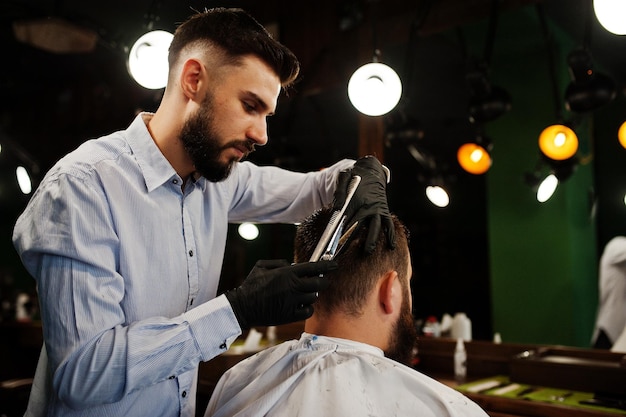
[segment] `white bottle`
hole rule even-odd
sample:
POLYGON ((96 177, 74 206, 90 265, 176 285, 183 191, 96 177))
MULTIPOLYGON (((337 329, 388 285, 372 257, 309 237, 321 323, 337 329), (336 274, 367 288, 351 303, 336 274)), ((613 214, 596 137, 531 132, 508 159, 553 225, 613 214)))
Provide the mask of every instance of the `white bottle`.
POLYGON ((465 380, 467 372, 467 357, 463 339, 459 337, 456 342, 456 346, 454 356, 454 368, 455 378, 458 383, 463 383, 465 380))
POLYGON ((472 341, 472 326, 471 321, 464 312, 459 312, 455 314, 452 324, 451 333, 451 337, 456 339, 461 338, 465 341, 472 341))

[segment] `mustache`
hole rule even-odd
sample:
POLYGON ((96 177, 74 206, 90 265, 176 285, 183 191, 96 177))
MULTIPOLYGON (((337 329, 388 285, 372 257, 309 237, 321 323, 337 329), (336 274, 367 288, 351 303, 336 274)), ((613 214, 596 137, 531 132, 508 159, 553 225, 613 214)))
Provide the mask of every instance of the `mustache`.
POLYGON ((254 142, 250 140, 245 139, 243 140, 234 140, 229 142, 222 146, 222 149, 225 149, 233 147, 240 149, 244 149, 246 151, 245 154, 246 156, 255 151, 255 144, 254 142))

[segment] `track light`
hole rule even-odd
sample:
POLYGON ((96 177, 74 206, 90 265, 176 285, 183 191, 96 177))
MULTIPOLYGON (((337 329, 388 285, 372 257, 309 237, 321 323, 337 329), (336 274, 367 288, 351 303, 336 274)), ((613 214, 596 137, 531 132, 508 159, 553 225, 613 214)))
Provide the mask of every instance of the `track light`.
POLYGON ((530 186, 536 193, 537 200, 542 203, 550 199, 555 192, 559 184, 567 180, 575 171, 579 163, 578 158, 574 157, 561 161, 550 159, 543 154, 532 173, 526 173, 524 179, 526 184, 530 186))
POLYGON ((549 174, 542 180, 538 187, 536 197, 538 202, 543 203, 550 199, 556 190, 559 184, 558 178, 553 174, 549 174))
POLYGON ((435 206, 443 208, 448 206, 450 201, 449 196, 446 190, 443 185, 432 184, 427 186, 425 190, 426 196, 435 206))
POLYGON ((569 127, 562 124, 555 124, 544 129, 539 136, 539 148, 544 155, 553 160, 565 160, 574 156, 578 149, 578 138, 574 131, 569 127))
POLYGON ((589 53, 584 49, 578 49, 571 52, 568 56, 568 62, 570 74, 572 81, 567 87, 565 93, 565 105, 568 110, 575 112, 587 112, 598 108, 614 99, 616 94, 615 85, 613 81, 605 75, 594 71, 592 61, 589 53))
POLYGON ((135 42, 130 51, 128 58, 128 69, 133 78, 142 86, 149 89, 160 89, 165 87, 167 83, 168 71, 169 67, 168 62, 168 49, 173 37, 171 33, 161 30, 156 30, 144 34, 135 42))

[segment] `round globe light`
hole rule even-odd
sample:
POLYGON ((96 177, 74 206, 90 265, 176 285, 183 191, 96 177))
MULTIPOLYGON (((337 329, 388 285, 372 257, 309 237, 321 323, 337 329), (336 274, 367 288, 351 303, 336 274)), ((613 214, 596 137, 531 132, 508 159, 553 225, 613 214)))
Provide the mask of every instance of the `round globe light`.
POLYGON ((168 71, 169 67, 167 58, 169 46, 174 35, 166 31, 158 30, 143 34, 134 44, 130 51, 128 59, 128 68, 130 73, 137 83, 146 88, 151 89, 157 89, 164 88, 167 83, 168 71))
POLYGON ((379 116, 387 113, 393 109, 399 101, 402 93, 402 85, 399 77, 395 71, 387 65, 380 63, 368 63, 355 71, 351 77, 348 84, 348 95, 351 102, 356 109, 362 113, 371 116, 379 116))
POLYGON ((626 35, 626 19, 623 17, 626 16, 626 2, 613 0, 594 0, 593 3, 594 11, 597 18, 601 25, 608 31, 617 35, 626 35))

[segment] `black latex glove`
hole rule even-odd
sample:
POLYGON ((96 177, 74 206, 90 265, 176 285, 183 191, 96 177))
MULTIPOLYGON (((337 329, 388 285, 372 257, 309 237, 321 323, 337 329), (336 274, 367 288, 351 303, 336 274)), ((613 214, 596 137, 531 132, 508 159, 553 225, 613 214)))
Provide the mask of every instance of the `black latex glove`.
POLYGON ((329 284, 329 280, 321 275, 338 267, 335 261, 308 262, 290 265, 286 260, 260 260, 255 265, 244 282, 237 288, 229 291, 225 294, 230 303, 242 330, 255 326, 263 326, 278 325, 308 319, 313 313, 313 304, 317 298, 317 293, 327 288, 329 284))
POLYGON ((364 252, 368 254, 372 253, 376 246, 376 242, 382 226, 384 228, 389 248, 395 248, 395 231, 388 204, 386 190, 387 178, 386 173, 378 159, 372 156, 366 156, 357 160, 352 169, 340 173, 337 182, 337 187, 334 195, 333 210, 339 210, 346 201, 348 186, 352 177, 356 175, 361 176, 361 181, 345 212, 347 227, 358 221, 360 225, 366 221, 369 228, 368 235, 364 245, 364 252))

